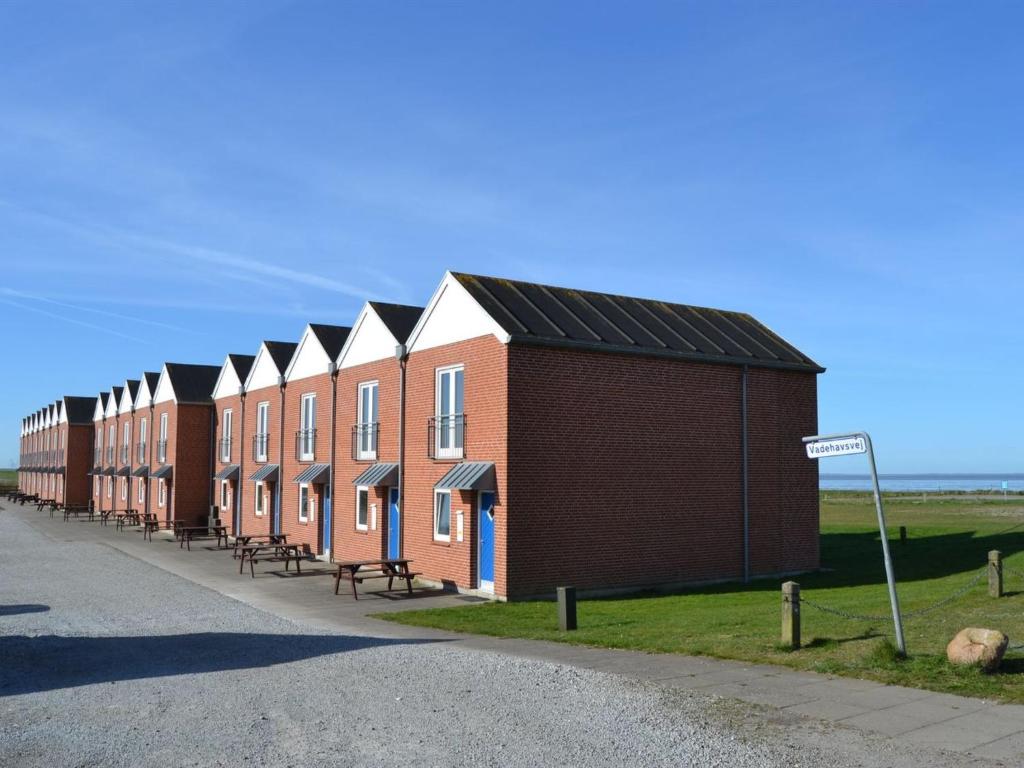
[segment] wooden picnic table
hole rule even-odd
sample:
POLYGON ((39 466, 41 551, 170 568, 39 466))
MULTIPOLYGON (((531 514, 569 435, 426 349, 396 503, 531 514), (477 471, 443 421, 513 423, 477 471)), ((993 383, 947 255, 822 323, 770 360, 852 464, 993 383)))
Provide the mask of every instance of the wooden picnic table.
POLYGON ((250 544, 241 548, 241 553, 239 573, 242 574, 247 556, 250 564, 251 577, 254 578, 254 565, 256 561, 261 560, 267 562, 285 562, 285 567, 287 571, 291 562, 295 561, 297 574, 301 575, 301 560, 306 558, 303 548, 297 544, 275 543, 277 544, 250 544))
POLYGON ((287 534, 244 534, 235 538, 234 545, 233 558, 237 560, 240 556, 240 549, 251 544, 265 544, 269 545, 280 544, 287 544, 287 534))
POLYGON ((139 525, 139 512, 133 508, 126 508, 124 509, 118 509, 102 510, 100 513, 100 519, 101 525, 107 525, 111 516, 115 518, 118 530, 123 529, 126 523, 139 525))
POLYGON ((80 504, 76 505, 65 505, 63 508, 63 513, 64 521, 67 522, 72 515, 77 519, 80 515, 85 514, 89 516, 90 521, 92 520, 93 508, 91 504, 80 504))
POLYGON ((42 511, 45 506, 49 505, 54 508, 57 504, 56 500, 52 499, 48 499, 38 498, 36 501, 37 511, 42 511))
POLYGON ((144 538, 152 541, 152 533, 161 530, 173 530, 176 540, 178 537, 178 529, 183 524, 179 521, 169 521, 160 520, 155 513, 145 513, 142 518, 141 525, 144 538))
POLYGON ((216 536, 217 540, 217 544, 218 548, 229 548, 227 527, 222 525, 212 526, 208 525, 192 526, 181 526, 176 529, 176 534, 179 538, 179 547, 186 547, 190 552, 190 543, 195 538, 216 536), (220 546, 223 539, 223 547, 220 546))
POLYGON ((406 559, 377 559, 371 560, 336 562, 337 570, 335 577, 334 593, 338 595, 341 578, 345 576, 351 581, 353 598, 358 599, 356 583, 362 583, 365 579, 388 578, 387 590, 391 590, 394 579, 405 580, 408 594, 412 595, 412 580, 419 574, 410 571, 409 564, 413 561, 406 559), (369 569, 375 572, 359 576, 359 572, 364 569, 369 569))
POLYGON ((20 503, 23 507, 26 502, 33 503, 38 502, 39 496, 35 494, 22 494, 20 499, 20 503))

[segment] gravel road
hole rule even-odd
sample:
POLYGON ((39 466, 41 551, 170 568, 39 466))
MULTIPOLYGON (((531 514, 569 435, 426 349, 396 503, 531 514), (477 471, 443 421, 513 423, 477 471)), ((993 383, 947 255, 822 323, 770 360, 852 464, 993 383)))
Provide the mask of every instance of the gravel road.
POLYGON ((606 674, 432 642, 324 632, 265 613, 135 559, 102 544, 61 542, 6 511, 0 515, 0 766, 376 766, 393 765, 784 766, 979 766, 985 761, 904 750, 897 743, 692 693, 675 692, 606 674))

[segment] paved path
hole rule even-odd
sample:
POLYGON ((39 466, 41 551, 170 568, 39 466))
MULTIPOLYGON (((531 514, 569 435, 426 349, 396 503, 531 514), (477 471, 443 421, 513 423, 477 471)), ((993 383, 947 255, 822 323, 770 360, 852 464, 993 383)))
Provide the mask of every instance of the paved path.
MULTIPOLYGON (((240 575, 228 554, 200 545, 188 553, 167 537, 146 543, 140 534, 73 520, 67 523, 18 506, 9 512, 55 542, 97 542, 254 607, 299 623, 336 632, 359 633, 398 642, 444 641, 447 647, 462 647, 619 675, 633 680, 654 683, 668 691, 692 691, 764 706, 774 724, 793 729, 804 727, 809 718, 842 727, 830 737, 837 746, 842 741, 834 734, 860 732, 871 736, 898 737, 895 743, 938 756, 944 750, 1011 766, 1024 764, 1024 707, 845 678, 837 678, 769 666, 672 655, 655 655, 544 642, 464 636, 368 619, 367 614, 393 610, 463 604, 477 598, 420 591, 412 601, 400 593, 373 593, 373 582, 364 583, 359 602, 347 594, 334 597, 326 564, 305 569, 302 577, 279 576, 272 565, 254 579, 240 575)), ((931 756, 923 764, 959 764, 931 756)), ((913 764, 903 763, 889 755, 889 764, 913 764)))

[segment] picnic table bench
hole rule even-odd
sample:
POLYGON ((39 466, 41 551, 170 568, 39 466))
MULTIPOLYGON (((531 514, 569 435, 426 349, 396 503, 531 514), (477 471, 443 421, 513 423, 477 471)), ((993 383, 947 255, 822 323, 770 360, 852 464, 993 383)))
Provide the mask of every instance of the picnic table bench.
POLYGON ((269 545, 280 544, 287 544, 287 534, 243 534, 235 538, 233 550, 233 558, 238 560, 242 548, 251 544, 265 544, 269 545))
POLYGON ((138 525, 139 515, 138 511, 133 508, 103 510, 99 512, 101 525, 107 525, 109 521, 110 517, 114 516, 118 530, 123 529, 126 519, 130 524, 134 519, 134 524, 138 525))
POLYGON ((223 548, 225 549, 229 547, 228 536, 228 530, 226 526, 220 525, 213 526, 207 525, 186 525, 176 528, 176 535, 179 539, 179 548, 185 547, 190 551, 190 545, 192 540, 196 538, 209 537, 216 537, 218 548, 223 548), (223 547, 220 546, 223 539, 223 547))
POLYGON ((275 543, 277 544, 250 544, 242 547, 240 560, 239 573, 243 572, 245 561, 249 559, 251 577, 255 578, 254 565, 256 561, 271 562, 284 562, 287 571, 291 562, 295 561, 297 574, 301 574, 301 561, 307 557, 303 547, 297 544, 275 543))
POLYGON ((78 504, 74 505, 65 505, 63 508, 63 518, 66 523, 73 515, 76 519, 83 514, 88 515, 90 520, 92 519, 93 511, 92 505, 88 504, 78 504))
POLYGON ((26 502, 33 503, 37 502, 39 500, 39 496, 35 494, 21 494, 20 503, 23 507, 26 502))
POLYGON ((409 568, 410 559, 377 559, 371 560, 336 562, 337 570, 335 577, 334 592, 337 596, 339 592, 340 582, 343 576, 351 580, 353 599, 358 599, 356 584, 368 579, 387 578, 388 582, 387 590, 391 591, 394 579, 405 580, 408 594, 412 595, 412 579, 421 574, 412 572, 409 568), (371 569, 370 573, 358 575, 362 569, 371 569))
POLYGON ((37 498, 36 501, 37 511, 42 511, 44 507, 48 506, 55 507, 57 504, 56 500, 52 499, 37 498))
POLYGON ((155 513, 145 513, 142 518, 140 523, 144 538, 152 542, 152 534, 161 530, 173 530, 176 540, 178 537, 178 530, 182 525, 181 521, 167 521, 159 519, 155 513))

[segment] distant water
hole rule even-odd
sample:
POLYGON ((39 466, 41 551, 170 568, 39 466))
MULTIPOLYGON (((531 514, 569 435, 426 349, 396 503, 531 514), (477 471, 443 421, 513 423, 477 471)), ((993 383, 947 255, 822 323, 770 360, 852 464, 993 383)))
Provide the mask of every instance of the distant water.
MULTIPOLYGON (((883 491, 935 492, 946 491, 989 491, 998 493, 1003 490, 1003 482, 1007 482, 1007 491, 1024 492, 1024 474, 879 474, 879 484, 883 491)), ((819 484, 821 490, 848 490, 871 491, 871 475, 820 473, 819 484)))

